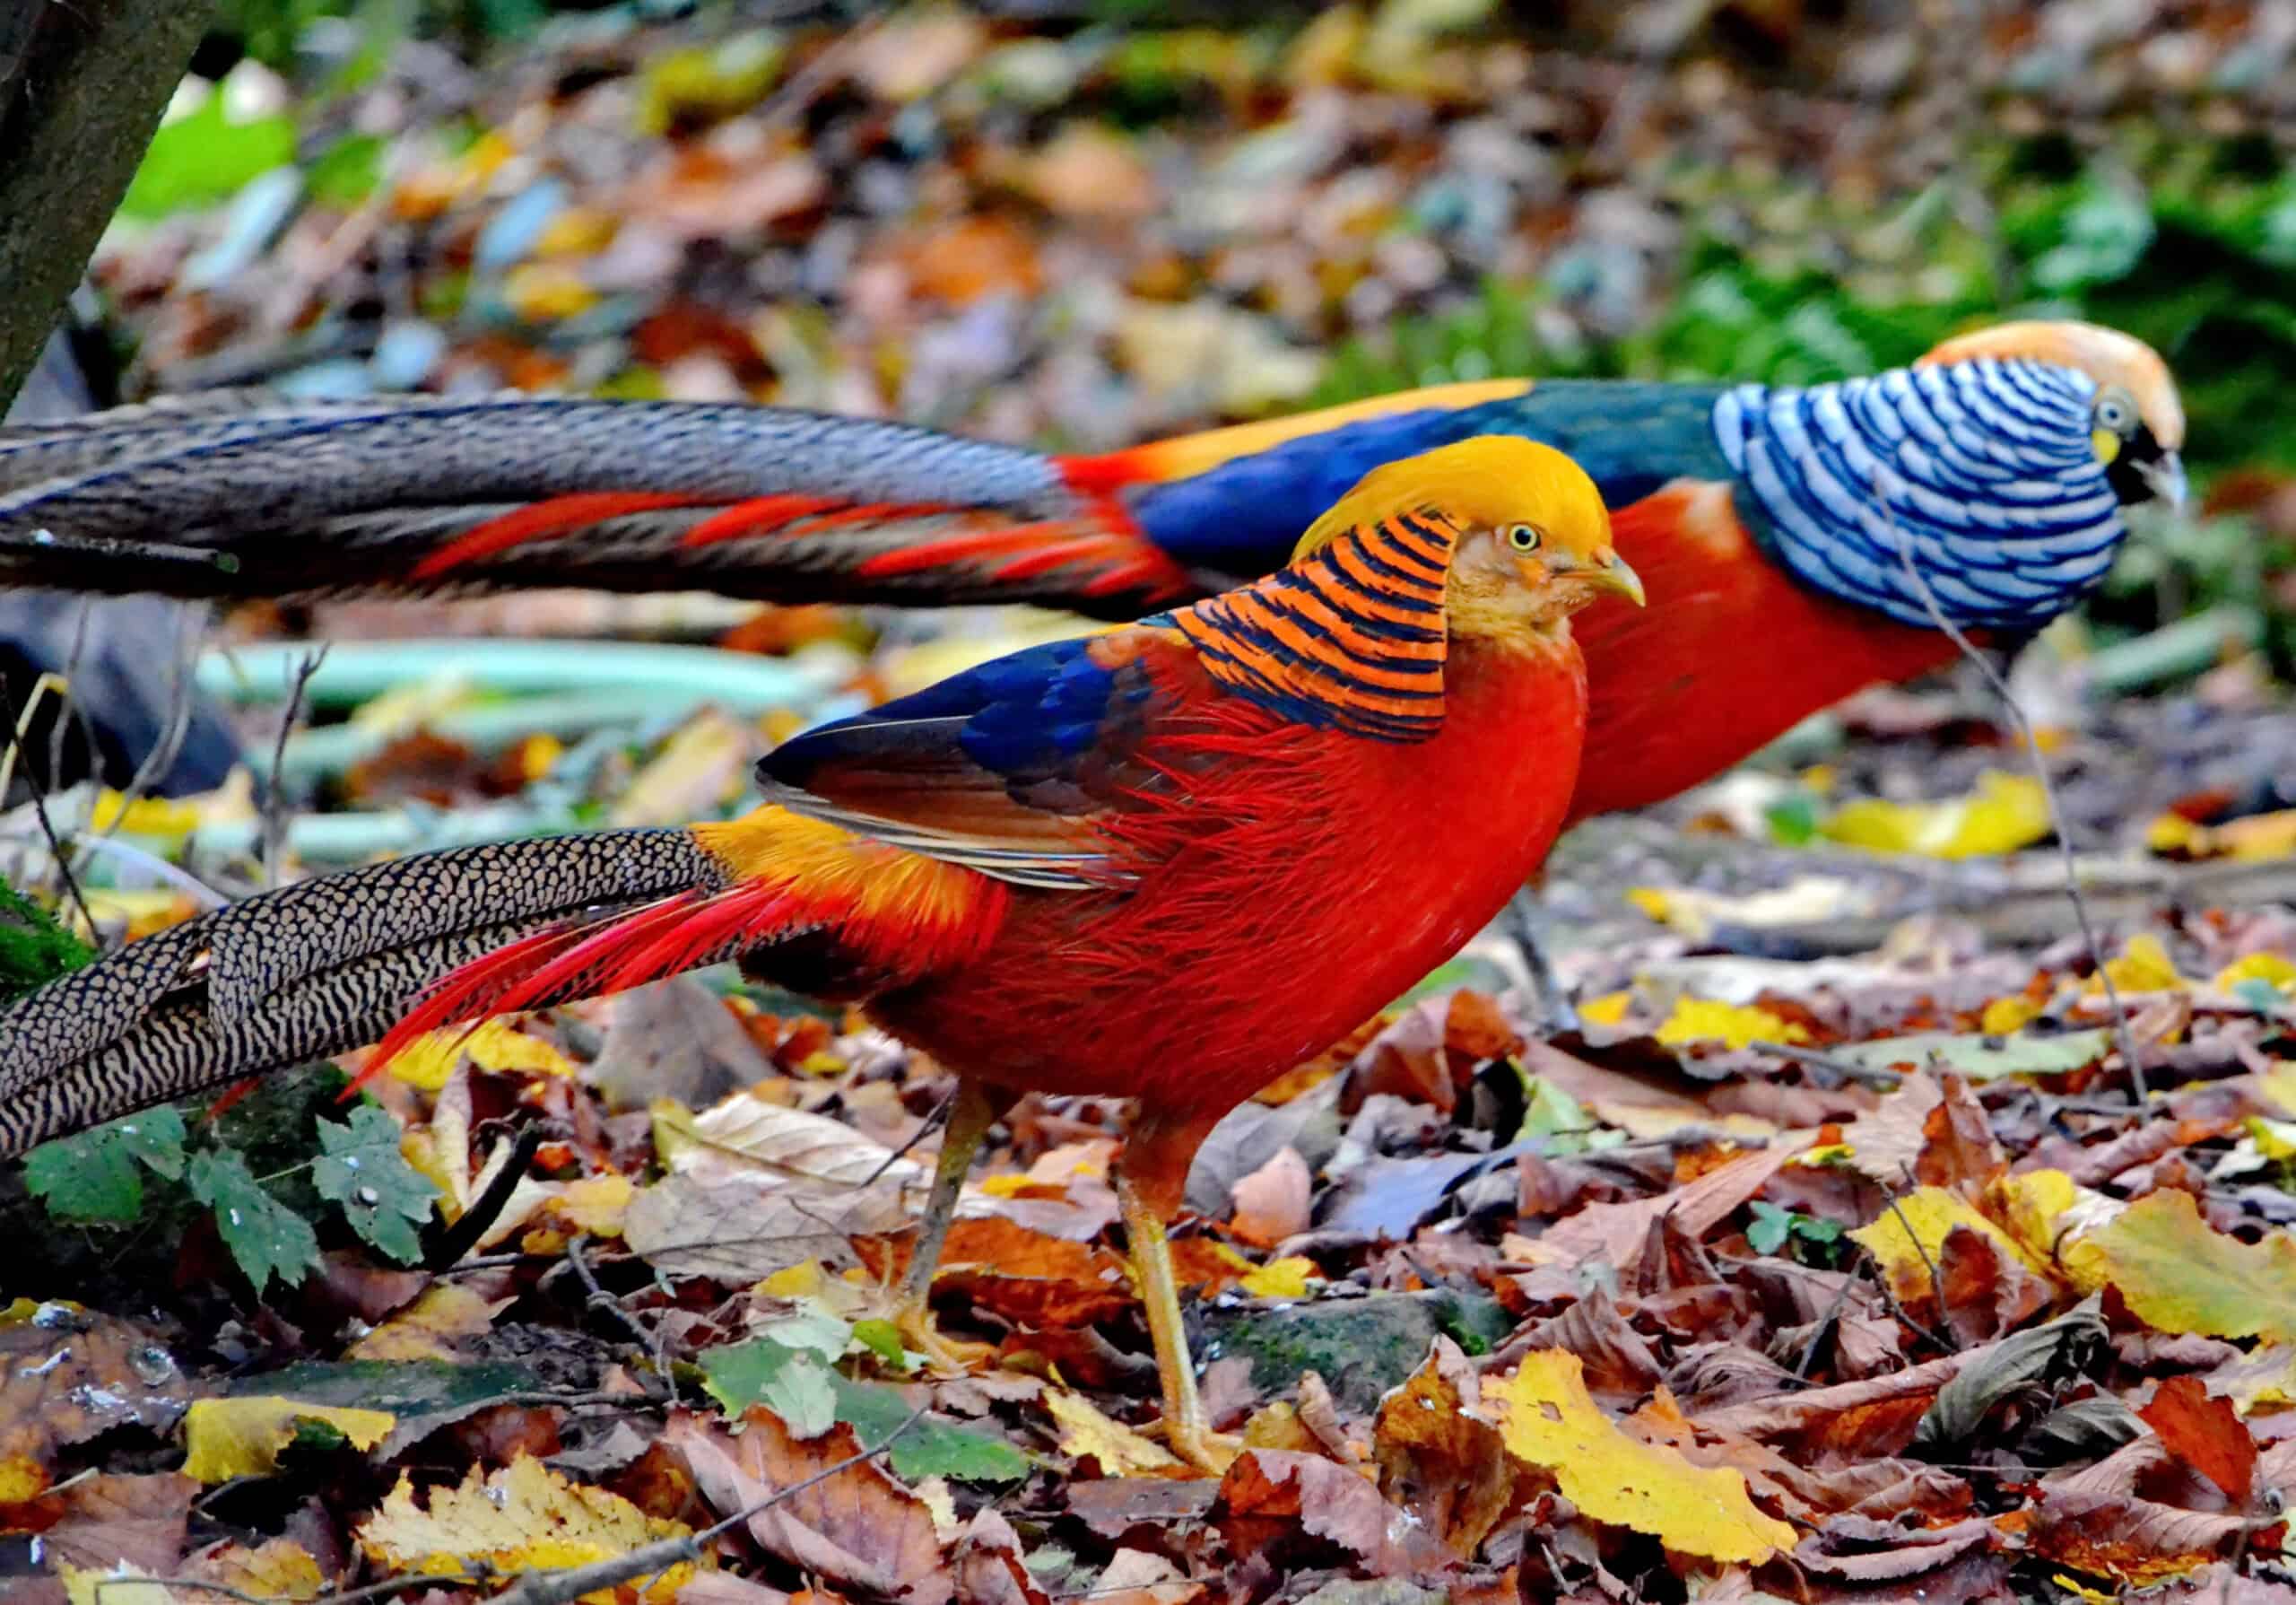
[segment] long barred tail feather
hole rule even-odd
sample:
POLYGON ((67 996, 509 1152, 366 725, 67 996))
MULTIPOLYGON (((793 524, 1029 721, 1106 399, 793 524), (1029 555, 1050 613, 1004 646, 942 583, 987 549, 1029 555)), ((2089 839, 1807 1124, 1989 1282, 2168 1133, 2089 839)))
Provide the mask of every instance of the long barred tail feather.
POLYGON ((1120 617, 1196 593, 1196 581, 1137 528, 1112 491, 1073 489, 1056 458, 883 422, 749 406, 507 397, 310 402, 229 393, 116 411, 77 423, 0 431, 0 573, 12 582, 94 590, 234 597, 558 585, 640 591, 686 587, 774 601, 1053 602, 1120 617), (186 548, 229 556, 229 566, 182 562, 186 548))

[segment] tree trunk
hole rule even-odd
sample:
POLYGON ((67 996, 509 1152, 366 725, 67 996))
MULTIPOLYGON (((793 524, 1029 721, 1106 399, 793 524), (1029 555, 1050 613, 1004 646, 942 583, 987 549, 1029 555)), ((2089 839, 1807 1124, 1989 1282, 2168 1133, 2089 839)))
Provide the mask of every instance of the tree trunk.
POLYGON ((0 411, 4 411, 33 366, 127 185, 211 17, 210 0, 0 0, 0 411))

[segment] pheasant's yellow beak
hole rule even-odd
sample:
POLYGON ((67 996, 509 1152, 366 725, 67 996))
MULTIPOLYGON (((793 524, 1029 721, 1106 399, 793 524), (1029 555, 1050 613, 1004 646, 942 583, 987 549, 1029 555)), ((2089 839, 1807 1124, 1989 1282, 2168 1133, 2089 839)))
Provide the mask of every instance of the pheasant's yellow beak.
POLYGON ((1639 606, 1646 606, 1645 589, 1639 577, 1627 563, 1614 552, 1610 552, 1587 576, 1587 582, 1596 589, 1618 594, 1639 606))

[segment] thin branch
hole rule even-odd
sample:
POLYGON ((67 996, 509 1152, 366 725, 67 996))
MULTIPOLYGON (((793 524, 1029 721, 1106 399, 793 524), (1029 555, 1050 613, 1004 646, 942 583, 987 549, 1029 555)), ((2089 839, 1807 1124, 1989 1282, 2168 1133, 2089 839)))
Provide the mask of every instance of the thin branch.
POLYGON ((286 834, 285 800, 282 784, 285 748, 299 715, 308 684, 326 658, 327 648, 325 643, 303 657, 293 678, 282 716, 271 763, 268 790, 264 799, 262 842, 264 883, 266 889, 276 887, 286 834))
MULTIPOLYGON (((28 767, 24 774, 30 791, 34 815, 53 857, 66 894, 86 925, 91 944, 97 940, 99 933, 89 905, 70 867, 69 860, 47 808, 47 788, 28 767)), ((20 713, 4 683, 0 685, 0 712, 4 712, 15 734, 8 756, 10 768, 22 749, 33 703, 52 676, 43 676, 20 713)))
POLYGON ((2106 963, 2081 886, 2071 838, 2046 759, 2031 723, 2004 677, 1945 613, 1915 560, 1913 544, 1900 527, 1883 485, 1877 483, 1875 500, 1897 547, 1901 568, 1918 594, 1933 623, 1981 673, 2012 720, 2026 748, 2033 774, 2042 791, 2061 859, 2068 899, 2114 1016, 2118 1043, 2129 1069, 2135 1102, 2140 1108, 2150 1101, 2147 1079, 2126 1012, 2106 963))

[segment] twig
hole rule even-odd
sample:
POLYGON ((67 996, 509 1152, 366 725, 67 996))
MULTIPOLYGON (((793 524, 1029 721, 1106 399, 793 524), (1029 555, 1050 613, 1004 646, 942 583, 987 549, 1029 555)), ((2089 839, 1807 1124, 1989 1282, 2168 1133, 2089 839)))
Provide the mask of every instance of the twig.
POLYGON ((1915 561, 1913 545, 1897 522, 1884 486, 1876 484, 1876 499, 1883 519, 1895 540, 1901 566, 1918 594, 1933 623, 1981 673, 2014 724, 2026 748, 2034 777, 2041 789, 2063 865, 2066 893, 2082 935, 2114 1015, 2119 1046, 2129 1070, 2135 1103, 2141 1108, 2150 1101, 2144 1065, 2127 1016, 2095 932, 2080 885, 2073 845, 2046 759, 2032 725, 2003 676, 1947 615, 1915 561))
POLYGON ((308 684, 326 657, 327 646, 323 642, 316 650, 304 654, 292 678, 275 741, 263 813, 262 855, 265 888, 269 889, 278 885, 279 868, 286 834, 285 801, 281 781, 288 740, 299 716, 308 684))
POLYGON ((1892 1091, 1902 1087, 1905 1078, 1895 1071, 1866 1066, 1814 1050, 1771 1041, 1760 1041, 1750 1045, 1756 1051, 1774 1054, 1790 1060, 1828 1070, 1842 1077, 1878 1090, 1892 1091))
POLYGON ((1816 1330, 1800 1356, 1791 1374, 1798 1380, 1805 1380, 1819 1351, 1841 1313, 1849 1293, 1864 1275, 1866 1260, 1861 1258, 1855 1261, 1850 1270, 1846 1274, 1831 1304, 1822 1316, 1816 1330))
MULTIPOLYGON (((66 894, 87 927, 91 944, 99 938, 92 913, 74 876, 47 808, 47 789, 39 778, 28 768, 25 772, 36 818, 53 857, 66 894)), ((4 711, 16 735, 9 754, 10 766, 22 747, 39 685, 46 685, 51 676, 43 676, 21 713, 4 684, 0 684, 0 711, 4 711)))
POLYGON ((424 1268, 434 1274, 456 1264, 500 1217, 544 1140, 541 1126, 530 1123, 519 1130, 509 1156, 482 1193, 440 1236, 424 1258, 424 1268))
POLYGON ((566 1251, 567 1259, 586 1290, 586 1306, 611 1313, 631 1334, 653 1359, 658 1373, 674 1398, 677 1385, 667 1351, 665 1331, 658 1323, 650 1332, 615 1296, 604 1291, 582 1251, 588 1239, 586 1233, 570 1239, 566 1251))
POLYGON ((926 1136, 944 1123, 958 1095, 952 1091, 943 1098, 926 1116, 918 1130, 896 1147, 891 1150, 869 1175, 857 1184, 857 1190, 873 1185, 885 1175, 891 1166, 913 1150, 926 1136))

